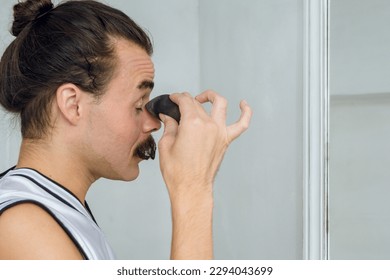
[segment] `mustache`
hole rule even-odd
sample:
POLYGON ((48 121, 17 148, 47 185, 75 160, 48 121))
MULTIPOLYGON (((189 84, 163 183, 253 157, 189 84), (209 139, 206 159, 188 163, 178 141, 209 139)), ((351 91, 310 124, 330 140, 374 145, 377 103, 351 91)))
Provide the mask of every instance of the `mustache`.
POLYGON ((137 156, 142 159, 147 160, 151 158, 153 161, 155 157, 156 147, 156 143, 154 139, 150 134, 149 137, 144 141, 139 144, 138 145, 134 152, 134 156, 137 156))

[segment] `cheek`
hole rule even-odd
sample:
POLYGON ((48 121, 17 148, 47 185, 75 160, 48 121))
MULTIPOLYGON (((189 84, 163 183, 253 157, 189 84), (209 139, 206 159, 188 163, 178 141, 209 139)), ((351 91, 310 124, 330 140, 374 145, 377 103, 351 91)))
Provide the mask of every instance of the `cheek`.
POLYGON ((123 160, 124 157, 129 157, 130 153, 135 147, 139 138, 141 131, 136 120, 128 118, 118 118, 120 117, 111 118, 106 116, 104 119, 100 119, 99 123, 93 122, 96 124, 92 126, 92 132, 89 138, 94 145, 95 150, 103 157, 110 160, 119 159, 123 160))
POLYGON ((86 164, 88 165, 95 176, 116 179, 131 180, 137 178, 139 170, 138 167, 139 159, 133 156, 136 147, 142 136, 142 118, 134 112, 125 104, 115 104, 115 106, 106 103, 102 103, 91 110, 81 129, 85 136, 82 148, 80 152, 85 156, 86 164))
POLYGON ((119 153, 123 153, 123 156, 126 156, 136 145, 140 135, 140 131, 137 125, 133 123, 120 123, 122 124, 117 124, 113 127, 107 129, 106 139, 106 143, 102 143, 103 145, 110 144, 111 148, 119 153))

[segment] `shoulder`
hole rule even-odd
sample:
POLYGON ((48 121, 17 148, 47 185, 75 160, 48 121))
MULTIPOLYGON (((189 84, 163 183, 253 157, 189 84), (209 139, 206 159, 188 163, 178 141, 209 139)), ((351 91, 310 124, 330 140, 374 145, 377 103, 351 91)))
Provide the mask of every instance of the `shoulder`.
POLYGON ((42 208, 32 203, 24 203, 12 207, 4 211, 0 216, 0 259, 82 259, 82 256, 73 242, 67 234, 52 216, 42 208))

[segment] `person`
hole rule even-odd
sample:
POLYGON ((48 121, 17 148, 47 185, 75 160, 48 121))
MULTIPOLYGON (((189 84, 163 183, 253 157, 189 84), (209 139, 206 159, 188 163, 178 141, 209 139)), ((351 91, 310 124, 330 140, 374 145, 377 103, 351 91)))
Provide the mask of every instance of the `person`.
MULTIPOLYGON (((96 1, 68 1, 54 7, 50 0, 26 0, 15 5, 12 34, 16 37, 3 54, 0 64, 0 102, 7 111, 20 115, 22 139, 17 165, 0 175, 0 259, 111 259, 115 257, 101 230, 97 225, 85 199, 88 188, 99 178, 128 181, 135 180, 139 173, 139 163, 152 157, 157 146, 150 134, 161 128, 161 122, 144 109, 154 85, 154 66, 151 58, 153 47, 146 33, 123 12, 96 1)), ((214 178, 228 146, 248 128, 252 113, 250 106, 244 101, 240 102, 241 116, 234 124, 226 125, 227 100, 214 91, 208 90, 194 97, 187 93, 172 93, 169 98, 179 106, 181 116, 180 125, 171 117, 159 114, 165 128, 158 144, 160 167, 170 198, 172 221, 171 259, 213 259, 212 223, 214 178), (211 112, 207 113, 202 106, 209 101, 212 105, 211 112)))

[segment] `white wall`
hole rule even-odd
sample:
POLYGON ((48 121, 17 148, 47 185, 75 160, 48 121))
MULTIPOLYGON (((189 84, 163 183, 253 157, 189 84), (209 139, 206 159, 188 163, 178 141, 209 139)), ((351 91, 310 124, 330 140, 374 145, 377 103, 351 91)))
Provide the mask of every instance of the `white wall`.
POLYGON ((303 133, 302 122, 302 1, 280 0, 276 1, 264 0, 229 1, 207 0, 200 0, 201 68, 201 87, 214 89, 226 95, 230 102, 230 123, 237 119, 239 100, 245 98, 253 106, 254 114, 250 130, 231 146, 216 182, 216 203, 215 228, 216 258, 281 259, 302 259, 302 137, 303 133))
POLYGON ((389 188, 390 176, 390 72, 390 34, 386 27, 390 25, 390 2, 386 0, 335 0, 331 2, 330 25, 330 93, 331 97, 330 110, 330 203, 329 207, 330 251, 330 259, 390 259, 390 206, 389 202, 390 192, 389 188))
MULTIPOLYGON (((0 105, 0 143, 2 143, 0 150, 0 170, 5 170, 16 164, 20 142, 20 135, 18 123, 17 121, 13 121, 13 116, 4 113, 0 105)), ((0 9, 0 53, 2 54, 6 47, 11 41, 13 37, 12 37, 8 31, 11 27, 12 13, 11 14, 12 9, 13 1, 5 1, 1 3, 2 5, 2 9, 0 9)))
MULTIPOLYGON (((153 94, 176 91, 189 91, 195 94, 204 89, 211 88, 226 96, 230 103, 229 122, 236 120, 239 116, 238 101, 244 98, 253 106, 254 114, 250 129, 230 147, 216 179, 215 190, 215 214, 214 218, 215 256, 219 259, 302 259, 302 134, 302 103, 302 0, 186 0, 166 0, 162 2, 157 0, 132 1, 106 0, 105 2, 123 10, 151 33, 154 41, 155 51, 153 58, 156 68, 156 87, 153 94)), ((134 259, 169 259, 171 227, 169 201, 159 170, 158 161, 141 163, 141 177, 132 183, 128 183, 99 180, 89 192, 88 201, 97 219, 113 246, 119 258, 134 259)), ((15 163, 17 149, 11 149, 11 155, 8 159, 9 146, 0 146, 1 165, 3 169, 15 163)), ((2 124, 0 138, 16 146, 18 142, 6 136, 9 132, 8 125, 2 124)), ((1 21, 0 38, 4 36, 8 22, 1 21)), ((5 0, 7 6, 15 1, 5 0)))
POLYGON ((329 74, 331 85, 331 95, 339 95, 377 93, 388 93, 390 88, 390 54, 389 50, 390 42, 390 34, 386 27, 389 26, 390 18, 389 0, 331 0, 330 12, 331 16, 330 24, 331 32, 330 48, 331 66, 331 70, 329 74))
POLYGON ((390 117, 390 94, 381 98, 353 97, 339 98, 332 100, 331 107, 330 178, 330 247, 330 259, 390 259, 390 205, 389 201, 390 193, 389 189, 390 175, 389 169, 390 163, 390 127, 389 123, 390 117))

